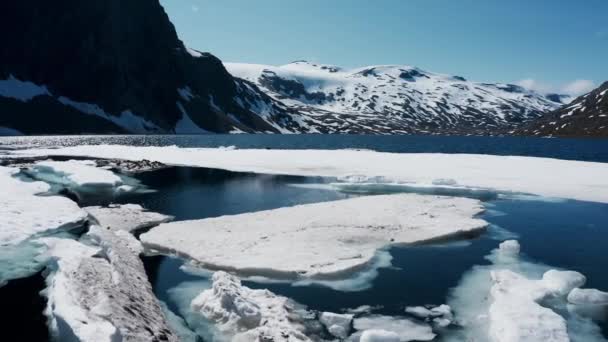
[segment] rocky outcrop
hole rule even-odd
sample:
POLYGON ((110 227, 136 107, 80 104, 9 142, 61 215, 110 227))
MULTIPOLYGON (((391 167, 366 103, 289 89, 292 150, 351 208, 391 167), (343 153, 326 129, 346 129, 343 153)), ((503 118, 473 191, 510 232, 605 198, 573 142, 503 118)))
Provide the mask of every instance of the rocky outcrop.
POLYGON ((269 99, 257 93, 254 86, 233 78, 216 57, 188 49, 178 38, 175 29, 158 0, 92 0, 88 1, 72 0, 25 0, 21 1, 5 1, 0 4, 0 79, 6 83, 0 86, 0 126, 11 127, 25 133, 143 133, 156 132, 177 133, 247 131, 278 131, 273 126, 248 108, 260 102, 268 108, 266 115, 269 121, 281 119, 274 114, 281 112, 269 99), (25 81, 47 90, 25 101, 17 95, 25 81))
POLYGON ((570 103, 552 112, 546 114, 538 120, 515 132, 522 135, 547 136, 576 137, 608 137, 608 82, 604 82, 601 86, 587 94, 580 96, 570 103))

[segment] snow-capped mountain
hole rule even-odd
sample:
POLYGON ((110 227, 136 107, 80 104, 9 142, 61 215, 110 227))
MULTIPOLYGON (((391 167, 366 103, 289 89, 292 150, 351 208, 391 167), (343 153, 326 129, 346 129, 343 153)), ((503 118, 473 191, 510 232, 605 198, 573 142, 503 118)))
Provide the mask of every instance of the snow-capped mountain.
POLYGON ((338 67, 305 62, 297 62, 278 67, 263 65, 224 63, 212 55, 187 48, 178 37, 174 27, 158 0, 109 0, 98 2, 74 0, 54 1, 38 0, 0 1, 0 134, 160 133, 179 134, 223 133, 355 133, 382 134, 418 133, 443 134, 504 134, 560 107, 561 95, 542 95, 515 85, 475 83, 461 77, 438 74, 407 66, 377 66, 346 70, 338 67))
POLYGON ((545 96, 516 85, 471 82, 462 77, 433 73, 409 66, 393 65, 375 66, 353 69, 345 69, 334 66, 300 61, 280 66, 233 63, 223 63, 233 76, 253 82, 271 97, 292 110, 291 116, 298 125, 282 129, 295 132, 346 133, 461 133, 490 134, 504 131, 540 117, 545 112, 557 109, 561 104, 562 96, 545 96))
POLYGON ((533 122, 529 125, 518 131, 519 134, 541 136, 576 136, 581 137, 585 136, 608 137, 608 82, 604 82, 601 86, 590 92, 577 98, 571 102, 533 122))

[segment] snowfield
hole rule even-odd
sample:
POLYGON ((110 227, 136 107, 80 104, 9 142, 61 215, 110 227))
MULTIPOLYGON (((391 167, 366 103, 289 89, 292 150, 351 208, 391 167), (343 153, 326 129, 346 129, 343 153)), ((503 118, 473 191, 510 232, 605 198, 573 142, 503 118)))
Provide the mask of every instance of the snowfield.
POLYGON ((62 155, 133 160, 147 159, 173 165, 205 167, 247 172, 312 176, 338 177, 348 183, 402 184, 459 189, 481 188, 494 191, 524 193, 548 197, 554 197, 608 203, 608 163, 600 163, 528 157, 460 154, 408 154, 353 150, 272 150, 209 148, 149 147, 138 147, 115 145, 65 147, 54 149, 34 149, 11 152, 18 155, 31 156, 62 155))
POLYGON ((335 278, 370 265, 377 251, 389 245, 410 244, 471 233, 485 228, 487 222, 473 217, 483 211, 480 202, 471 199, 415 195, 374 196, 304 205, 230 216, 162 224, 141 235, 141 240, 147 247, 184 256, 207 268, 225 270, 237 270, 240 274, 268 276, 291 279, 310 278, 321 279, 335 278))

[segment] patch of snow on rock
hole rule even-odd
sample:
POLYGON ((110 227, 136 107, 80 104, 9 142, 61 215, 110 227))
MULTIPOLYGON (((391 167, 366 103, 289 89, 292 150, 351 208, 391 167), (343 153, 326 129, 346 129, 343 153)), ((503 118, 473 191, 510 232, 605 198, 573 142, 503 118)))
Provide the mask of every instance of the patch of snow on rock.
POLYGON ((8 79, 0 80, 0 96, 12 98, 16 99, 20 101, 25 102, 29 101, 35 97, 43 95, 51 95, 46 86, 41 86, 28 81, 22 81, 17 79, 10 75, 8 79))

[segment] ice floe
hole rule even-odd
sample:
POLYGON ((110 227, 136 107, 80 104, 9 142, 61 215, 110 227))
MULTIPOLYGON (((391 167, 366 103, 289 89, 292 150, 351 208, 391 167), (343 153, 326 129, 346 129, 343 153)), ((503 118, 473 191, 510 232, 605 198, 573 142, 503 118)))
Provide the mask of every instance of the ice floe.
POLYGON ((574 310, 566 310, 568 293, 577 293, 577 287, 584 285, 586 278, 578 272, 552 269, 548 266, 532 262, 520 255, 521 247, 517 241, 505 241, 487 257, 491 264, 476 266, 464 276, 459 285, 453 290, 448 302, 455 310, 455 323, 464 328, 451 333, 446 337, 446 341, 479 340, 501 342, 524 341, 604 341, 597 326, 592 320, 582 316, 574 310))
POLYGON ((72 239, 44 238, 40 241, 48 246, 47 254, 54 262, 49 265, 51 272, 47 279, 48 287, 45 291, 48 298, 47 310, 51 331, 58 340, 103 341, 152 341, 178 341, 169 329, 161 307, 153 293, 138 255, 144 250, 138 241, 125 231, 113 231, 93 225, 87 235, 94 243, 90 245, 72 239))
POLYGON ((41 245, 35 242, 35 238, 44 235, 68 231, 82 227, 86 220, 87 216, 74 202, 66 198, 58 196, 43 196, 39 195, 49 190, 49 186, 42 182, 27 182, 15 177, 20 170, 14 168, 0 167, 0 221, 0 287, 8 280, 26 276, 37 272, 42 267, 43 261, 35 259, 43 249, 41 245))
POLYGON ((349 336, 354 315, 350 314, 339 314, 328 312, 324 312, 320 314, 319 321, 325 326, 329 333, 335 337, 340 339, 344 339, 349 336))
POLYGON ((122 184, 120 177, 116 176, 113 172, 96 167, 95 161, 79 160, 69 160, 67 161, 40 161, 35 163, 32 168, 37 176, 41 178, 46 178, 51 182, 60 182, 66 185, 74 185, 82 187, 101 187, 105 186, 112 187, 116 187, 122 184))
POLYGON ((572 304, 587 305, 608 305, 608 292, 604 292, 596 289, 585 289, 575 288, 568 294, 567 298, 568 302, 572 304))
POLYGON ((304 333, 305 328, 302 324, 298 323, 297 314, 293 303, 286 297, 278 296, 267 290, 255 290, 242 286, 239 278, 218 270, 212 277, 212 288, 204 291, 193 300, 191 304, 193 310, 214 323, 219 335, 215 336, 214 340, 250 341, 308 341, 309 339, 304 333))
POLYGON ((491 271, 491 278, 494 284, 491 289, 492 303, 489 309, 489 317, 490 321, 489 332, 490 337, 493 341, 502 342, 539 341, 564 342, 569 341, 567 330, 566 320, 551 309, 542 306, 538 303, 548 295, 548 290, 543 286, 542 281, 532 280, 510 270, 491 271))
POLYGON ((436 335, 428 324, 420 323, 401 317, 373 315, 363 317, 354 319, 353 326, 359 332, 352 335, 349 339, 351 341, 357 341, 357 337, 360 342, 365 341, 399 341, 403 342, 410 341, 429 341, 434 339, 436 335))
POLYGON ((142 242, 150 248, 187 257, 196 264, 210 269, 235 270, 244 275, 255 275, 289 279, 335 279, 369 266, 378 250, 386 246, 424 242, 436 239, 468 234, 484 229, 487 222, 473 217, 483 210, 479 202, 471 199, 405 194, 354 198, 345 200, 296 206, 265 211, 191 221, 182 221, 162 224, 141 235, 142 242))
POLYGON ((527 193, 543 196, 602 202, 608 204, 608 191, 600 191, 608 188, 608 163, 601 163, 563 160, 546 158, 459 154, 432 154, 424 153, 414 154, 348 150, 287 150, 180 148, 175 146, 163 147, 138 147, 114 145, 64 147, 56 149, 37 149, 17 151, 12 153, 31 156, 52 155, 81 156, 133 160, 147 159, 171 165, 183 165, 262 173, 336 177, 344 179, 346 183, 379 183, 445 187, 453 189, 475 188, 503 192, 527 193))
POLYGON ((161 223, 171 221, 173 217, 154 212, 149 211, 136 204, 127 204, 121 205, 113 204, 106 207, 98 206, 85 207, 84 210, 92 216, 97 222, 99 226, 113 230, 118 231, 122 230, 131 232, 155 226, 161 223))
POLYGON ((364 331, 359 338, 359 342, 399 342, 401 341, 398 334, 394 332, 378 329, 370 329, 364 331))
POLYGON ((405 312, 409 314, 424 320, 432 322, 441 328, 446 327, 452 323, 453 317, 452 311, 449 305, 443 304, 438 306, 432 307, 419 306, 413 307, 406 307, 405 312))

